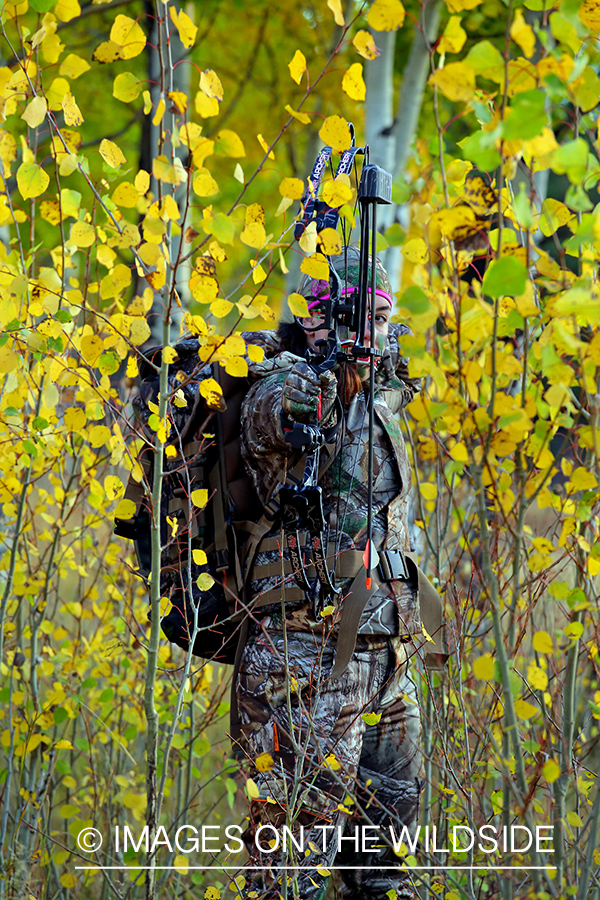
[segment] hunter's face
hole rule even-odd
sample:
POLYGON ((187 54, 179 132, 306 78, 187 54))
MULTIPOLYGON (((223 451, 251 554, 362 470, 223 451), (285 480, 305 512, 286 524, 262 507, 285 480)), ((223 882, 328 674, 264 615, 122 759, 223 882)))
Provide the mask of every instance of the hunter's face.
MULTIPOLYGON (((386 344, 392 312, 390 305, 384 298, 376 297, 375 312, 375 322, 374 335, 376 349, 383 353, 386 344)), ((304 329, 312 329, 306 331, 307 343, 310 349, 318 350, 317 345, 318 341, 327 339, 327 329, 318 327, 323 324, 323 317, 317 314, 300 320, 304 329)), ((365 331, 365 346, 370 347, 372 332, 370 318, 368 316, 365 331)), ((368 366, 361 365, 359 360, 359 372, 362 379, 368 375, 368 366)), ((355 333, 351 332, 347 343, 350 347, 354 342, 356 337, 355 333)))

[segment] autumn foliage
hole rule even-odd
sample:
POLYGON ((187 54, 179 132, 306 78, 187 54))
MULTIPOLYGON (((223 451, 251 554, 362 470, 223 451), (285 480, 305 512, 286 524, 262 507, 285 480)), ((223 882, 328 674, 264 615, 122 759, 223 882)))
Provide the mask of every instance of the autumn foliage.
MULTIPOLYGON (((198 337, 200 361, 217 361, 231 376, 247 375, 246 355, 261 355, 241 338, 242 331, 273 326, 286 302, 301 316, 304 300, 295 292, 300 272, 328 278, 327 255, 338 252, 355 223, 356 179, 327 173, 322 197, 340 212, 342 228, 293 238, 293 222, 317 150, 326 142, 338 153, 350 146, 349 120, 360 144, 368 93, 364 70, 377 59, 379 37, 396 30, 399 57, 423 31, 424 8, 394 0, 342 6, 341 0, 306 4, 133 2, 80 6, 78 0, 27 0, 2 5, 0 86, 0 492, 3 525, 0 555, 0 897, 236 897, 233 872, 191 870, 212 861, 210 853, 187 855, 162 844, 156 854, 116 853, 109 837, 116 824, 175 833, 175 823, 243 823, 250 785, 231 758, 227 736, 229 670, 193 659, 160 638, 158 566, 151 577, 152 625, 148 621, 148 596, 129 546, 113 535, 113 518, 131 516, 136 508, 124 495, 128 477, 144 480, 138 454, 145 442, 130 411, 139 361, 153 343, 163 345, 161 383, 182 333, 198 337), (77 845, 77 835, 90 826, 104 834, 104 847, 90 854, 77 845), (150 866, 150 870, 98 871, 93 865, 150 866)), ((453 824, 553 824, 555 854, 497 861, 543 868, 508 872, 444 871, 448 858, 420 853, 408 863, 435 867, 415 876, 424 897, 585 897, 600 878, 598 769, 600 762, 598 440, 600 346, 598 64, 599 7, 596 1, 443 0, 438 39, 424 41, 429 75, 410 160, 394 180, 395 219, 379 237, 378 248, 399 270, 396 315, 413 328, 402 347, 425 388, 407 409, 406 430, 415 470, 414 541, 430 576, 443 590, 455 648, 447 671, 422 675, 427 770, 421 821, 446 833, 453 824)), ((156 465, 148 491, 159 498, 162 452, 178 397, 163 390, 150 421, 156 465)), ((477 848, 450 858, 454 865, 490 865, 477 848)), ((159 559, 160 540, 156 515, 151 536, 159 559)))

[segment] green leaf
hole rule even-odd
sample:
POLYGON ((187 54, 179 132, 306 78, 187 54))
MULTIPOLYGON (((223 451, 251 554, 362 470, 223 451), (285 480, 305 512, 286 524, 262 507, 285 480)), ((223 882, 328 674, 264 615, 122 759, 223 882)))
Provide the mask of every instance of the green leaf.
POLYGON ((29 7, 39 13, 43 13, 47 12, 56 5, 55 0, 30 0, 29 7))
POLYGON ((431 303, 424 291, 418 285, 411 285, 403 294, 399 301, 399 306, 408 309, 412 315, 421 315, 425 313, 430 309, 431 303))
POLYGON ((571 184, 567 190, 565 197, 565 204, 571 209, 578 212, 586 212, 592 209, 593 205, 588 195, 581 184, 571 184))
POLYGON ((464 61, 473 68, 476 74, 494 81, 501 82, 504 68, 504 61, 499 51, 491 42, 486 40, 475 44, 469 51, 464 61))
POLYGON ((586 142, 582 137, 575 140, 566 142, 558 147, 553 154, 552 158, 551 167, 552 171, 558 174, 566 174, 571 182, 575 184, 582 182, 587 171, 588 163, 588 146, 586 142))
POLYGON ((543 91, 534 90, 519 93, 514 99, 513 103, 503 124, 503 135, 506 140, 528 140, 537 136, 548 123, 548 116, 545 106, 545 95, 543 91))
POLYGON ((485 133, 480 131, 458 142, 458 146, 462 149, 464 159, 471 161, 480 169, 487 171, 493 171, 500 163, 500 155, 498 151, 494 146, 496 135, 489 133, 485 133))
POLYGON ((482 288, 483 293, 493 298, 504 296, 519 296, 524 292, 528 274, 524 265, 517 258, 510 256, 506 256, 493 261, 484 276, 482 288))

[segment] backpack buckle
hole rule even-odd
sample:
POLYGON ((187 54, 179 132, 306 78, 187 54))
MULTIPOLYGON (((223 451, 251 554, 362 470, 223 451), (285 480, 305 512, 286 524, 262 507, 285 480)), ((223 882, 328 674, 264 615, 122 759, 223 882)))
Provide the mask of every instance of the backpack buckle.
POLYGON ((229 569, 229 551, 225 548, 223 549, 216 550, 210 555, 214 557, 214 571, 221 572, 229 569))
POLYGON ((377 570, 383 581, 386 582, 397 580, 409 581, 411 577, 408 569, 405 554, 401 551, 380 550, 379 553, 379 562, 377 570))

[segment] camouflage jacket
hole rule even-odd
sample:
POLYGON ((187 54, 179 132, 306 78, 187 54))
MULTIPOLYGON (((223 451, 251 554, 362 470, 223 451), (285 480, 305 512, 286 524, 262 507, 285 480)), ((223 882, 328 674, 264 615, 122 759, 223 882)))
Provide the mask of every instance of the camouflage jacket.
MULTIPOLYGON (((420 379, 409 378, 407 361, 399 355, 398 336, 410 331, 405 325, 391 323, 387 350, 376 376, 373 487, 373 538, 377 548, 409 550, 408 525, 408 497, 411 485, 411 471, 403 438, 396 414, 409 403, 420 386, 420 379)), ((265 361, 251 365, 251 375, 255 380, 242 406, 242 455, 258 495, 264 503, 276 496, 280 485, 285 483, 287 467, 292 465, 294 452, 284 440, 280 419, 282 385, 289 371, 299 358, 288 352, 279 352, 275 333, 245 336, 265 349, 265 361)), ((331 568, 338 553, 348 549, 362 550, 366 545, 368 438, 368 410, 364 393, 360 392, 345 411, 334 446, 328 448, 319 483, 322 487, 328 531, 327 538, 331 568)), ((312 620, 312 607, 300 594, 289 571, 281 572, 281 530, 279 525, 259 546, 250 580, 250 596, 265 606, 264 612, 277 620, 283 588, 292 599, 285 604, 288 627, 302 631, 323 625, 312 620)), ((364 611, 359 628, 360 633, 384 634, 415 633, 421 630, 415 586, 398 581, 382 584, 364 611)), ((351 580, 337 579, 343 595, 351 580)))

